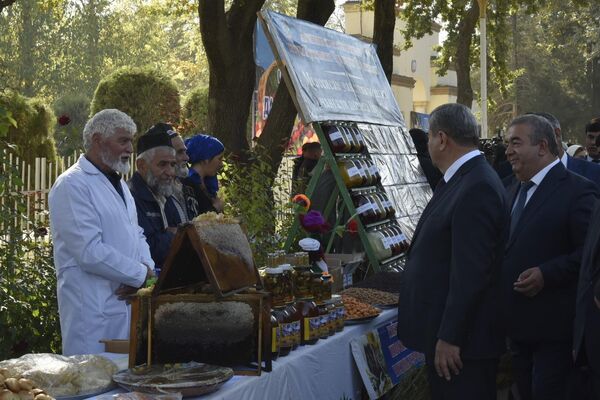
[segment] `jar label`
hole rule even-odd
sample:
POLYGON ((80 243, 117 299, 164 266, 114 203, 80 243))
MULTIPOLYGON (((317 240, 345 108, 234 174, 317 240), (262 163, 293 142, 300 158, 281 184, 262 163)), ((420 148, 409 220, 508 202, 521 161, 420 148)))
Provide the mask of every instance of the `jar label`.
POLYGON ((280 335, 280 347, 292 347, 295 343, 295 334, 296 334, 294 325, 299 325, 299 320, 291 323, 280 323, 281 332, 280 335))
POLYGON ((377 175, 378 173, 378 169, 373 163, 369 168, 369 173, 370 171, 371 175, 377 175))
POLYGON ((383 237, 382 240, 383 247, 386 249, 390 249, 391 245, 390 240, 391 239, 387 237, 383 237))
POLYGON ((359 169, 355 167, 352 167, 348 168, 348 176, 351 177, 358 175, 360 175, 359 169))
POLYGON ((309 318, 308 317, 304 318, 304 339, 305 341, 309 340, 318 339, 320 335, 320 329, 321 319, 320 315, 315 317, 309 318))
POLYGON ((342 139, 342 136, 340 132, 338 131, 334 131, 329 134, 329 137, 332 142, 337 140, 342 139))
POLYGON ((405 235, 402 233, 399 237, 399 242, 403 242, 407 240, 405 235))
POLYGON ((345 317, 345 307, 341 306, 343 307, 340 307, 336 308, 337 318, 340 321, 344 321, 345 317))
POLYGON ((279 349, 280 331, 280 327, 273 327, 272 330, 272 336, 271 341, 272 339, 272 344, 271 349, 272 353, 276 353, 279 349))
POLYGON ((393 206, 390 200, 384 200, 383 202, 383 206, 386 208, 393 208, 393 206))
POLYGON ((366 203, 356 209, 356 211, 358 214, 362 214, 371 210, 372 210, 372 204, 370 203, 366 203))

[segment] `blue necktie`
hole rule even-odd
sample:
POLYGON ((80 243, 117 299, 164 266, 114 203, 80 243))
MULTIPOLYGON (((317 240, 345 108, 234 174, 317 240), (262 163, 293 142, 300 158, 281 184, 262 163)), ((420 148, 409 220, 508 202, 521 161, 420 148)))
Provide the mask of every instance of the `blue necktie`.
POLYGON ((527 196, 528 190, 533 187, 535 183, 531 181, 526 182, 521 183, 518 196, 517 201, 511 215, 510 236, 512 237, 514 231, 525 207, 527 196))

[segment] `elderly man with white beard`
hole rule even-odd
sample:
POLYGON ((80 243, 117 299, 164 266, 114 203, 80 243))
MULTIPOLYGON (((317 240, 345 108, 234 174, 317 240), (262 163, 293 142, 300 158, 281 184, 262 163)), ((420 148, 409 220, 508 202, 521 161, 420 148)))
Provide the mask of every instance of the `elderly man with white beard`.
POLYGON ((86 123, 83 133, 84 155, 57 179, 49 194, 50 224, 54 247, 54 259, 57 277, 57 290, 63 350, 64 355, 101 353, 105 346, 99 343, 99 339, 129 339, 130 308, 120 297, 129 287, 140 288, 153 273, 154 263, 151 258, 148 245, 138 222, 135 203, 128 188, 119 174, 126 174, 129 170, 129 159, 133 150, 132 141, 137 128, 132 119, 121 111, 114 109, 106 109, 97 113, 86 123))
POLYGON ((169 250, 177 228, 178 222, 167 216, 166 210, 173 210, 175 181, 176 153, 171 144, 171 139, 166 131, 151 129, 139 137, 137 145, 138 155, 136 161, 137 170, 133 175, 128 184, 136 204, 139 224, 143 229, 150 249, 151 256, 155 263, 157 275, 163 265, 169 250))

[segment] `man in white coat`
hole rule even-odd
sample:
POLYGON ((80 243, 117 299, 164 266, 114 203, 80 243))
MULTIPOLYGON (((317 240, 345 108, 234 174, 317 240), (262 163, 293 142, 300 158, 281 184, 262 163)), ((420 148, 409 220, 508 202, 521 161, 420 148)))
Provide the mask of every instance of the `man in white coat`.
POLYGON ((118 297, 135 288, 141 287, 149 276, 153 275, 154 265, 142 230, 139 226, 135 203, 126 184, 119 175, 129 171, 129 159, 133 151, 132 140, 137 129, 132 119, 121 111, 114 109, 107 109, 99 112, 86 123, 83 133, 83 142, 86 153, 57 179, 49 194, 50 225, 54 246, 54 259, 57 276, 57 290, 63 349, 63 355, 90 354, 105 351, 100 339, 125 339, 129 338, 130 316, 130 306, 118 297))

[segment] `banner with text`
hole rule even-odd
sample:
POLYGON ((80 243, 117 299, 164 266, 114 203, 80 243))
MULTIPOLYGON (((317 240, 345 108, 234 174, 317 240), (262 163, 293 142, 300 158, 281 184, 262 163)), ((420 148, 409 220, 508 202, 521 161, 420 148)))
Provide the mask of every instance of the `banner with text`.
POLYGON ((289 17, 270 11, 263 11, 262 14, 280 58, 285 65, 292 81, 305 123, 328 120, 365 122, 391 126, 403 126, 404 122, 390 86, 386 79, 373 45, 348 35, 325 28, 315 24, 289 17))

